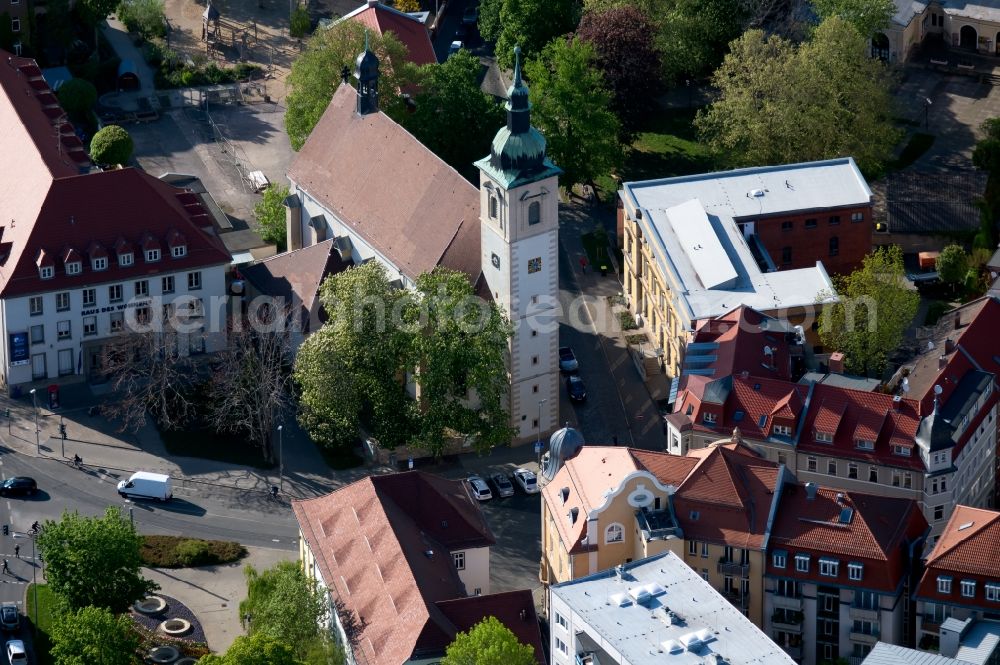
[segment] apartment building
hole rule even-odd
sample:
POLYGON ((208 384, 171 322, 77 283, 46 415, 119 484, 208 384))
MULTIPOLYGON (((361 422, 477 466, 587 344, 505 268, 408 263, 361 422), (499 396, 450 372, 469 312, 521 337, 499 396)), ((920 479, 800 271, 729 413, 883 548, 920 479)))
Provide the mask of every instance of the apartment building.
POLYGON ((794 661, 673 552, 666 552, 553 586, 549 590, 550 662, 554 665, 791 665, 794 661))
POLYGON ((671 550, 758 625, 762 625, 764 556, 767 536, 784 480, 784 470, 777 464, 760 458, 736 438, 681 456, 616 447, 587 446, 565 464, 543 490, 541 581, 547 585, 572 580, 655 554, 671 550))
POLYGON ((802 665, 816 665, 844 658, 862 659, 879 640, 894 644, 911 644, 913 640, 907 600, 928 526, 915 500, 881 497, 808 484, 788 485, 783 491, 769 541, 765 586, 764 631, 802 665))
POLYGON ((917 612, 917 647, 923 650, 944 650, 950 629, 953 633, 957 625, 969 620, 1000 620, 1000 572, 997 568, 996 556, 1000 549, 1000 512, 960 505, 953 511, 935 546, 926 559, 923 574, 914 594, 917 612))
POLYGON ((545 663, 533 598, 529 590, 490 594, 490 548, 496 542, 481 510, 464 481, 448 480, 419 470, 364 478, 324 496, 291 503, 300 529, 300 559, 307 574, 325 589, 330 605, 330 627, 344 647, 350 665, 423 665, 439 662, 458 631, 466 631, 488 616, 495 616, 516 635, 521 643, 533 646, 539 664, 545 663))
POLYGON ((212 351, 225 347, 226 273, 232 259, 212 229, 212 222, 195 193, 173 187, 135 168, 90 173, 87 157, 33 60, 9 56, 0 68, 0 122, 6 129, 0 137, 0 153, 18 157, 3 161, 0 206, 5 210, 0 234, 0 380, 7 387, 74 376, 98 379, 103 375, 102 349, 110 338, 128 330, 154 328, 173 334, 178 354, 212 351))
POLYGON ((852 158, 816 162, 745 169, 623 184, 620 194, 621 238, 625 260, 625 293, 633 313, 638 314, 661 350, 664 369, 672 376, 679 375, 688 341, 702 323, 745 304, 765 314, 773 313, 803 328, 815 344, 811 326, 822 303, 836 297, 828 272, 847 272, 858 264, 871 247, 871 192, 852 158))

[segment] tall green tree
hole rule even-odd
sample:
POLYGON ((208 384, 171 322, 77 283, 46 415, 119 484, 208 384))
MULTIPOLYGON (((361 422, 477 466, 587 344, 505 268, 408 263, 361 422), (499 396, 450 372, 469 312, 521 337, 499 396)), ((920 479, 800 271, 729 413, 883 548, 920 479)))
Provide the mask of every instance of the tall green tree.
POLYGON ((874 34, 889 27, 891 19, 897 10, 894 0, 811 0, 812 5, 821 20, 836 16, 852 24, 861 36, 867 39, 871 38, 874 34))
POLYGON ((481 0, 479 7, 478 28, 481 37, 487 41, 494 42, 499 38, 501 26, 500 15, 504 0, 481 0))
POLYGON ((851 24, 838 17, 830 17, 817 28, 809 41, 797 46, 777 36, 767 37, 761 30, 750 30, 730 45, 730 52, 712 78, 720 94, 716 101, 698 114, 695 123, 704 140, 715 150, 727 156, 734 165, 778 164, 852 155, 866 173, 877 174, 884 167, 901 135, 892 122, 891 74, 884 64, 867 56, 867 43, 851 24))
POLYGON ((620 137, 623 143, 628 143, 654 109, 656 97, 660 89, 660 54, 649 37, 655 30, 654 22, 641 10, 629 4, 596 12, 585 12, 576 33, 584 41, 593 45, 595 52, 595 62, 611 95, 611 107, 620 122, 620 137))
POLYGON ((118 164, 127 165, 134 151, 134 142, 128 131, 117 125, 107 125, 96 132, 91 140, 90 151, 92 160, 98 164, 118 164))
POLYGON ((65 511, 59 521, 47 521, 36 543, 46 562, 46 572, 49 585, 72 610, 93 606, 117 612, 125 610, 133 603, 158 588, 157 584, 142 577, 140 571, 142 564, 140 553, 142 539, 129 519, 123 517, 118 507, 109 507, 102 517, 85 517, 76 512, 65 511))
POLYGON ((61 106, 65 112, 75 119, 81 118, 92 110, 98 98, 97 88, 90 82, 80 78, 74 78, 61 85, 56 94, 61 106))
POLYGON ((974 166, 987 172, 988 176, 983 199, 979 204, 981 222, 980 229, 975 238, 974 246, 978 248, 993 249, 996 245, 996 232, 994 220, 1000 219, 1000 118, 989 118, 981 126, 981 131, 984 136, 975 146, 972 157, 974 166))
POLYGON ((89 26, 95 26, 116 10, 121 0, 80 0, 75 7, 83 21, 89 26))
MULTIPOLYGON (((283 561, 268 569, 259 571, 248 565, 245 569, 248 590, 246 599, 240 603, 240 616, 250 616, 249 633, 252 638, 266 638, 291 647, 290 653, 310 663, 342 662, 342 657, 337 646, 327 639, 320 626, 328 617, 328 604, 326 595, 316 580, 308 578, 297 561, 283 561)), ((240 665, 260 662, 270 664, 271 661, 224 660, 220 665, 240 665)), ((248 654, 252 644, 246 644, 248 654)), ((242 646, 236 653, 245 651, 242 646)))
POLYGON ((237 637, 226 652, 222 655, 210 654, 203 656, 197 661, 197 665, 308 665, 303 661, 297 658, 294 650, 283 641, 265 633, 252 633, 237 637))
POLYGON ((422 67, 420 91, 415 98, 415 111, 402 117, 401 122, 420 142, 469 179, 478 182, 478 171, 472 163, 489 153, 492 138, 504 122, 503 110, 492 98, 481 91, 478 81, 481 65, 477 57, 463 50, 439 64, 429 64, 422 67))
POLYGON ((115 614, 105 608, 86 606, 77 610, 57 613, 53 618, 50 633, 52 643, 51 655, 56 665, 131 665, 136 662, 136 654, 140 641, 128 614, 115 614))
POLYGON ((495 52, 500 66, 510 69, 514 64, 514 48, 519 46, 527 57, 537 56, 547 44, 555 38, 569 33, 575 29, 581 13, 581 6, 578 0, 504 0, 499 13, 500 27, 496 42, 495 52))
POLYGON ((672 0, 669 9, 660 16, 659 29, 655 32, 654 43, 660 52, 664 78, 668 81, 678 81, 684 77, 697 76, 710 71, 722 61, 728 43, 739 36, 745 27, 748 15, 746 3, 741 0, 672 0))
POLYGON ((277 247, 279 252, 285 251, 287 245, 284 200, 289 194, 289 186, 272 184, 263 192, 261 200, 256 203, 253 210, 253 214, 256 219, 258 231, 265 242, 274 243, 277 247))
MULTIPOLYGON (((886 365, 887 353, 898 348, 919 307, 919 294, 906 283, 901 249, 897 244, 878 248, 864 258, 862 266, 847 276, 835 278, 838 302, 825 305, 820 320, 819 334, 824 347, 844 353, 848 369, 856 374, 880 376, 886 365)), ((819 294, 819 300, 824 299, 832 294, 819 294)))
POLYGON ((599 69, 595 65, 595 51, 591 44, 575 37, 571 39, 555 39, 545 47, 540 56, 527 62, 524 69, 530 84, 530 96, 533 107, 532 122, 546 138, 549 157, 565 171, 561 184, 569 188, 576 184, 589 183, 620 165, 622 152, 618 139, 620 124, 611 109, 611 97, 606 88, 599 69))
MULTIPOLYGON (((346 66, 353 76, 355 58, 364 48, 366 39, 365 26, 355 21, 343 21, 324 29, 319 29, 310 37, 305 50, 293 63, 287 82, 289 93, 286 100, 285 126, 293 149, 299 150, 326 109, 336 89, 341 83, 341 71, 346 66)), ((381 109, 396 120, 405 112, 405 104, 400 93, 416 79, 416 67, 406 59, 406 47, 389 31, 382 35, 371 33, 367 37, 371 49, 380 60, 379 101, 381 109)))
POLYGON ((466 276, 442 269, 418 278, 416 292, 393 289, 380 263, 370 262, 328 278, 321 289, 321 298, 330 320, 304 343, 296 359, 295 377, 301 387, 302 423, 313 437, 335 445, 356 436, 362 423, 386 449, 409 444, 440 455, 449 435, 465 436, 482 451, 511 438, 506 407, 507 373, 504 357, 511 330, 496 305, 475 296, 466 276), (407 395, 406 380, 412 380, 420 396, 419 404, 407 395))
POLYGON ((964 280, 969 267, 969 258, 964 248, 961 245, 954 244, 944 247, 937 259, 936 266, 941 280, 946 283, 955 286, 964 280))
POLYGON ((532 647, 520 643, 515 635, 495 617, 490 616, 474 626, 470 631, 458 633, 453 641, 447 648, 441 665, 534 665, 537 661, 532 647))

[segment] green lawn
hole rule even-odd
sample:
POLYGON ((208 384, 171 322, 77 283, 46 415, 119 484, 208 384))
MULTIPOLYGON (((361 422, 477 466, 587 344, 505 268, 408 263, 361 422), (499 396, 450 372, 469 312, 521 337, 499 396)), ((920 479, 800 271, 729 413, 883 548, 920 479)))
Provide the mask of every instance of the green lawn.
POLYGON ((38 620, 37 633, 35 639, 35 652, 38 665, 52 665, 50 633, 52 624, 54 607, 57 601, 55 594, 47 585, 40 584, 27 586, 26 618, 28 623, 32 622, 35 615, 35 594, 34 587, 37 587, 38 613, 38 620))
MULTIPOLYGON (((696 132, 692 124, 696 109, 672 109, 668 111, 659 111, 639 134, 628 152, 625 163, 620 174, 623 180, 630 181, 669 177, 710 171, 718 168, 708 149, 697 141, 696 132)), ((613 180, 609 175, 597 179, 603 200, 608 200, 616 188, 613 180)))

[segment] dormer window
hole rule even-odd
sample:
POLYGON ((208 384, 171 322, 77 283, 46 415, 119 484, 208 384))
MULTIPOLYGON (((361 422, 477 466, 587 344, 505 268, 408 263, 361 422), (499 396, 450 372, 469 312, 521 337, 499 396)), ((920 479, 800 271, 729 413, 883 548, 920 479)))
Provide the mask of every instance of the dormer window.
POLYGON ((66 273, 69 275, 76 275, 82 273, 82 262, 78 261, 74 261, 65 264, 66 273))
POLYGON ((951 592, 952 578, 949 576, 938 576, 936 582, 937 580, 937 589, 938 593, 945 594, 950 594, 951 592))
POLYGON ((108 265, 108 259, 105 257, 100 257, 92 259, 92 269, 96 271, 102 271, 107 269, 108 265))
POLYGON ((39 268, 40 279, 50 279, 54 277, 54 268, 51 266, 43 266, 39 268))
POLYGON ((894 455, 907 457, 911 456, 911 448, 907 446, 895 444, 892 447, 892 454, 894 455))
POLYGON ((171 254, 173 258, 181 258, 186 256, 186 245, 178 245, 171 248, 171 254))
POLYGON ((855 442, 856 448, 860 450, 865 450, 869 451, 874 450, 874 442, 870 440, 862 439, 856 439, 855 442))
POLYGON ((817 431, 816 432, 815 439, 817 442, 824 443, 833 443, 833 435, 831 432, 817 431))
POLYGON ((773 429, 773 434, 776 436, 791 436, 791 428, 790 426, 774 424, 773 429))
POLYGON ((124 267, 133 265, 134 259, 134 255, 131 251, 126 253, 122 253, 118 255, 118 262, 120 266, 124 267))
POLYGON ((705 412, 703 415, 703 419, 704 423, 712 425, 716 424, 717 420, 717 414, 709 412, 705 412))
POLYGON ((160 249, 156 248, 157 249, 147 249, 145 252, 145 259, 147 263, 160 261, 161 256, 160 249))

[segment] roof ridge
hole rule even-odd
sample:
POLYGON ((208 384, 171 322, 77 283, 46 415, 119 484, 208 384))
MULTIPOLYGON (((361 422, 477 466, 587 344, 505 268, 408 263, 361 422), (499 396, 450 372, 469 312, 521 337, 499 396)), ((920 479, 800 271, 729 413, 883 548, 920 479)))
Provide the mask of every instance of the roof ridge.
POLYGON ((277 259, 286 258, 294 254, 319 247, 320 247, 327 243, 333 243, 335 239, 330 237, 329 239, 295 249, 275 254, 255 261, 252 265, 261 265, 277 259))

